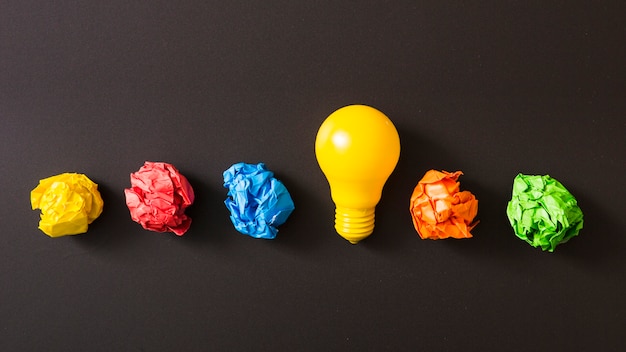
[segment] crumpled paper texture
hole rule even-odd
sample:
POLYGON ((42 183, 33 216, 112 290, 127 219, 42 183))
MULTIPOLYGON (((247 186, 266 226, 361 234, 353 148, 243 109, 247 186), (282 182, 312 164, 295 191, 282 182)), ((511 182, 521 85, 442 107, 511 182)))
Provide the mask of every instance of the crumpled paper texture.
POLYGON ((452 172, 430 170, 424 175, 415 188, 410 201, 410 210, 414 226, 421 238, 426 239, 468 238, 472 237, 470 232, 477 224, 474 220, 478 211, 478 201, 473 194, 468 191, 460 191, 460 183, 456 181, 464 173, 460 171, 452 172))
POLYGON ((172 232, 180 237, 189 229, 192 219, 184 214, 186 208, 194 202, 194 192, 188 180, 172 165, 167 163, 146 161, 138 171, 130 174, 131 188, 125 189, 126 203, 129 209, 132 220, 142 225, 143 229, 159 232, 172 232))
POLYGON ((64 173, 40 180, 38 186, 31 191, 31 200, 32 210, 41 209, 39 229, 51 237, 57 237, 84 233, 88 230, 88 226, 103 212, 103 201, 95 183, 90 180, 86 175, 75 173, 64 173))
POLYGON ((230 218, 237 231, 255 238, 274 239, 278 231, 277 227, 285 222, 295 208, 292 198, 284 185, 274 177, 274 173, 266 169, 264 163, 254 164, 238 163, 233 165, 223 173, 224 187, 229 189, 225 203, 231 214, 230 218))
POLYGON ((520 173, 514 178, 512 197, 507 206, 507 215, 516 235, 534 247, 540 247, 545 251, 553 252, 557 245, 567 242, 573 237, 578 235, 583 226, 583 214, 574 197, 560 182, 548 175, 525 175, 520 173))

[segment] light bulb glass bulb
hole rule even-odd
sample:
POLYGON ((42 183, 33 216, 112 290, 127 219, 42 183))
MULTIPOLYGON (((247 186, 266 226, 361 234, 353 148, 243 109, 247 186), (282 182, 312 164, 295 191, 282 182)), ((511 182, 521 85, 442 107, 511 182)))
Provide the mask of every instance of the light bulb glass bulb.
POLYGON ((335 228, 339 235, 354 244, 370 235, 374 228, 375 207, 380 200, 384 184, 393 171, 398 161, 400 152, 400 142, 396 128, 386 115, 374 108, 363 105, 351 105, 339 109, 331 114, 321 125, 316 137, 315 148, 317 160, 330 185, 332 199, 336 206, 335 228))

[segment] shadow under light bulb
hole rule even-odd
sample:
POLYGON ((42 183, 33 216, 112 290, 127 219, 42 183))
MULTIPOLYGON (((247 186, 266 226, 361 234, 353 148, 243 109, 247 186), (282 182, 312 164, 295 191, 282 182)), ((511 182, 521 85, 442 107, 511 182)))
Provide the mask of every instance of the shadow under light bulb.
POLYGON ((398 132, 389 118, 377 109, 363 105, 350 105, 337 110, 327 117, 320 127, 316 137, 315 150, 317 160, 330 185, 332 199, 336 206, 335 228, 337 233, 354 245, 371 234, 374 228, 375 208, 381 197, 383 186, 393 171, 398 161, 400 152, 400 142, 398 132))

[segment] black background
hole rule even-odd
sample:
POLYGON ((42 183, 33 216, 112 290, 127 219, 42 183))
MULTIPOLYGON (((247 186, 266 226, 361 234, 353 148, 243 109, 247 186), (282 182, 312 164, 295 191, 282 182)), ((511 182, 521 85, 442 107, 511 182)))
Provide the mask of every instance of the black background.
POLYGON ((18 1, 0 1, 0 226, 0 349, 4 351, 340 350, 507 351, 551 350, 624 351, 626 322, 625 201, 626 28, 623 2, 541 1, 456 2, 440 1, 18 1), (334 205, 314 154, 314 137, 325 116, 348 104, 369 104, 388 114, 401 134, 402 156, 377 208, 375 234, 353 247, 333 230, 334 205), (582 234, 548 254, 516 238, 504 213, 514 177, 518 172, 555 176, 577 197, 586 221, 582 234), (252 239, 233 230, 223 203, 222 171, 237 162, 265 162, 291 192, 297 207, 274 241, 252 239), (122 194, 130 175, 146 160, 171 162, 189 179, 196 192, 196 203, 188 211, 194 222, 184 237, 145 231, 130 219, 122 194), (408 214, 408 200, 417 181, 432 168, 464 172, 460 186, 478 196, 480 223, 469 240, 421 241, 408 214), (100 186, 106 209, 85 235, 50 239, 37 229, 38 212, 30 210, 29 193, 41 178, 64 172, 84 172, 100 186))

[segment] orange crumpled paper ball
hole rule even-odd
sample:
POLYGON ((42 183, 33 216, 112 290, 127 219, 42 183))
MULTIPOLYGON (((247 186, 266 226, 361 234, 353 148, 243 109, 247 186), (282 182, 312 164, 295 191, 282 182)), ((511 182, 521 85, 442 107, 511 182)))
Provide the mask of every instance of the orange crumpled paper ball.
POLYGON ((460 171, 452 172, 430 170, 424 175, 415 188, 410 200, 410 210, 415 228, 422 239, 427 239, 466 238, 472 237, 470 232, 478 222, 473 222, 478 210, 478 201, 470 191, 460 191, 460 183, 456 181, 464 173, 460 171))

